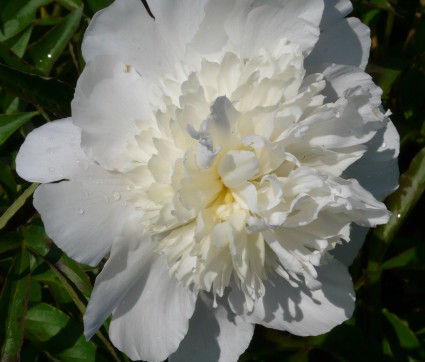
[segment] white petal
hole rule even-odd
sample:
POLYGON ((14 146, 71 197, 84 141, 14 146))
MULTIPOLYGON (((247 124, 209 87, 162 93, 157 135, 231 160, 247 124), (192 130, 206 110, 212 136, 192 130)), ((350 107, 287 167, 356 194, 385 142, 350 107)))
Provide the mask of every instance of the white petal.
POLYGON ((319 289, 312 291, 302 285, 297 288, 290 286, 288 282, 282 278, 274 279, 273 284, 267 282, 265 296, 257 302, 252 313, 246 315, 246 320, 272 328, 289 331, 294 334, 304 336, 323 334, 350 318, 353 312, 355 296, 351 278, 346 267, 335 260, 329 260, 328 264, 316 268, 318 275, 317 280, 323 285, 319 289))
POLYGON ((82 263, 97 265, 100 261, 110 250, 112 242, 121 231, 122 226, 128 217, 134 213, 134 209, 126 201, 130 196, 128 189, 128 181, 119 174, 109 173, 93 163, 84 174, 79 175, 75 181, 65 181, 58 183, 39 185, 34 194, 34 206, 40 214, 49 237, 65 252, 71 257, 82 263))
POLYGON ((368 62, 370 47, 371 46, 370 31, 368 27, 360 22, 358 18, 349 18, 347 19, 342 19, 321 33, 320 37, 312 51, 305 61, 305 66, 307 70, 312 66, 316 66, 325 63, 333 63, 358 67, 364 70, 368 62))
POLYGON ((113 244, 110 257, 96 279, 95 285, 84 317, 85 337, 89 340, 109 316, 129 291, 133 288, 135 283, 139 282, 143 275, 149 271, 153 254, 153 245, 151 240, 143 235, 135 222, 126 222, 123 233, 113 244))
POLYGON ((352 224, 350 232, 350 242, 344 242, 341 244, 336 245, 335 249, 330 252, 335 258, 348 267, 352 264, 364 242, 367 234, 371 228, 367 228, 352 224))
POLYGON ((19 176, 30 182, 38 182, 43 183, 52 182, 64 179, 74 178, 78 174, 83 174, 84 168, 88 166, 89 161, 79 146, 81 130, 73 124, 70 118, 48 123, 32 131, 26 138, 16 158, 16 169, 19 176))
POLYGON ((357 87, 360 87, 369 90, 372 96, 372 101, 375 106, 379 106, 381 103, 382 90, 375 85, 370 75, 369 75, 362 70, 354 66, 338 65, 334 64, 330 65, 323 65, 313 68, 314 72, 323 72, 326 80, 326 86, 322 93, 326 98, 327 102, 335 102, 337 99, 345 94, 347 90, 357 87))
POLYGON ((135 137, 143 128, 147 129, 153 123, 153 115, 149 104, 150 96, 147 84, 133 68, 128 66, 116 57, 110 56, 100 56, 88 63, 78 81, 74 99, 72 103, 73 122, 82 129, 82 145, 86 152, 98 163, 111 170, 117 169, 122 170, 134 167, 133 161, 144 158, 137 153, 137 143, 135 137))
POLYGON ((227 362, 238 361, 239 357, 246 349, 251 341, 254 329, 254 325, 246 322, 239 316, 235 315, 228 306, 224 304, 225 300, 219 300, 217 308, 213 308, 213 301, 207 296, 203 294, 199 296, 194 314, 189 324, 189 331, 176 352, 168 358, 169 362, 201 362, 208 361, 227 362))
POLYGON ((189 0, 179 1, 178 6, 174 1, 164 0, 157 0, 149 3, 156 19, 150 17, 140 0, 116 0, 111 6, 95 14, 85 34, 82 49, 86 62, 92 60, 95 56, 105 54, 113 54, 122 57, 125 63, 134 66, 142 76, 158 75, 166 70, 173 69, 175 65, 183 56, 187 44, 194 36, 203 18, 203 8, 206 0, 193 1, 189 0))
POLYGON ((368 151, 363 157, 346 170, 345 174, 350 178, 356 178, 362 186, 374 195, 378 200, 384 198, 397 189, 399 173, 397 157, 398 157, 400 144, 398 133, 392 122, 388 120, 386 127, 380 130, 372 140, 367 143, 368 151))
POLYGON ((175 278, 168 275, 168 268, 166 262, 163 258, 158 258, 151 264, 149 272, 145 273, 121 301, 118 307, 114 310, 109 332, 111 340, 116 347, 123 351, 133 360, 161 361, 167 358, 171 353, 175 352, 188 331, 189 321, 195 309, 196 293, 188 290, 178 283, 175 278))
POLYGON ((309 127, 305 136, 311 146, 341 149, 346 147, 357 146, 364 144, 372 139, 378 130, 386 126, 385 116, 380 112, 380 89, 373 84, 369 76, 363 72, 351 67, 340 67, 341 72, 340 76, 335 74, 335 78, 329 84, 325 90, 324 95, 331 93, 338 94, 343 91, 343 95, 333 104, 330 104, 317 108, 317 110, 299 123, 309 127), (357 84, 353 86, 355 80, 359 80, 357 84), (342 83, 345 78, 346 84, 342 83))
POLYGON ((322 31, 332 26, 336 22, 347 15, 353 10, 353 6, 349 0, 325 0, 325 7, 323 12, 323 16, 320 25, 321 32, 322 31))
MULTIPOLYGON (((280 40, 284 38, 300 46, 304 54, 309 54, 319 36, 319 25, 324 6, 323 1, 295 0, 283 1, 270 1, 254 2, 256 6, 248 13, 245 26, 242 31, 242 39, 241 44, 243 56, 248 57, 255 51, 261 48, 273 48, 280 40)), ((251 5, 251 2, 246 2, 247 5, 251 5)))
POLYGON ((246 11, 246 3, 239 1, 239 5, 237 1, 231 0, 215 0, 213 1, 208 1, 205 7, 205 16, 195 37, 191 43, 191 46, 195 48, 198 53, 206 55, 210 55, 216 53, 221 53, 226 47, 225 45, 229 42, 229 37, 226 31, 226 24, 228 21, 232 27, 240 28, 240 24, 244 18, 244 14, 246 11), (244 9, 234 9, 238 5, 244 9))
POLYGON ((258 160, 255 156, 253 152, 247 151, 232 151, 223 156, 218 166, 218 171, 221 177, 224 184, 229 188, 236 187, 241 184, 248 180, 258 173, 258 160))

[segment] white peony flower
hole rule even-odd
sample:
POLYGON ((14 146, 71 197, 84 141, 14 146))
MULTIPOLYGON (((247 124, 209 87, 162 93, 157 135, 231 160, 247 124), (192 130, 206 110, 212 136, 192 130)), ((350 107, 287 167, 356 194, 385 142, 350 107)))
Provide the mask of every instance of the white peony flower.
POLYGON ((370 47, 369 29, 354 18, 344 18, 353 8, 348 0, 154 0, 150 5, 155 20, 150 17, 140 0, 118 0, 94 16, 83 41, 83 53, 87 65, 79 80, 72 105, 72 118, 51 122, 29 134, 17 157, 17 172, 26 180, 44 183, 35 192, 34 205, 40 213, 48 234, 60 248, 79 262, 96 265, 110 252, 110 256, 97 280, 84 318, 86 338, 90 338, 112 312, 109 334, 112 342, 132 359, 182 361, 236 361, 251 341, 255 323, 303 336, 322 334, 351 317, 354 306, 354 290, 347 270, 370 227, 387 222, 390 214, 379 200, 397 187, 399 138, 395 128, 381 107, 380 91, 364 71, 370 47))

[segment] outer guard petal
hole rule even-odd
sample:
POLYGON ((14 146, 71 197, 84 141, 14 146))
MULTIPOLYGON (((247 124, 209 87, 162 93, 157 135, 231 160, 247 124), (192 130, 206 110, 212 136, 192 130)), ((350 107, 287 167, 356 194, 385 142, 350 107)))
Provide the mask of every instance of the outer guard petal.
MULTIPOLYGON (((309 54, 320 36, 319 25, 322 15, 324 5, 322 1, 296 0, 282 1, 266 0, 268 1, 254 2, 253 6, 248 8, 248 13, 246 17, 246 22, 242 31, 240 31, 241 39, 242 56, 250 56, 256 50, 263 48, 273 48, 280 40, 284 38, 299 45, 304 54, 309 54)), ((238 31, 233 27, 233 31, 229 31, 230 36, 238 31)), ((251 1, 244 2, 249 5, 251 1)))
POLYGON ((122 224, 131 213, 132 209, 124 203, 128 193, 128 181, 119 174, 104 170, 89 159, 80 148, 80 129, 72 124, 71 119, 66 119, 49 123, 37 129, 29 134, 17 157, 17 170, 22 177, 32 182, 52 182, 62 180, 71 180, 58 183, 41 185, 34 194, 34 206, 40 213, 48 234, 63 251, 80 262, 95 265, 109 252, 113 238, 120 232, 122 224))
POLYGON ((323 31, 331 26, 335 23, 349 14, 353 10, 353 6, 349 0, 325 0, 325 6, 322 19, 321 18, 320 27, 321 31, 323 31))
POLYGON ((353 224, 351 227, 350 236, 350 240, 348 243, 344 242, 336 246, 335 249, 330 252, 335 258, 348 267, 352 264, 365 240, 366 236, 370 229, 353 224))
POLYGON ((111 254, 100 274, 97 276, 95 284, 84 318, 85 335, 87 339, 91 338, 135 284, 140 283, 144 276, 149 272, 153 255, 153 246, 152 241, 141 234, 135 222, 127 222, 124 227, 123 234, 118 237, 112 247, 111 254))
MULTIPOLYGON (((288 282, 282 278, 276 278, 266 284, 265 296, 257 302, 252 312, 246 315, 245 320, 272 328, 287 331, 296 335, 305 336, 323 334, 350 318, 354 309, 355 295, 351 278, 346 267, 338 261, 330 259, 327 264, 317 268, 318 277, 317 281, 322 284, 321 288, 312 291, 302 284, 297 288, 290 286, 288 282)), ((236 292, 232 292, 229 299, 234 310, 240 310, 240 305, 243 300, 236 292)))
MULTIPOLYGON (((397 158, 399 153, 400 146, 398 133, 391 121, 389 119, 386 127, 380 130, 372 140, 367 144, 369 148, 368 152, 359 160, 346 170, 347 178, 356 178, 362 186, 373 194, 378 200, 386 197, 398 188, 399 171, 397 158)), ((353 225, 350 237, 350 242, 339 245, 332 251, 333 255, 344 264, 348 266, 352 264, 362 245, 369 229, 361 227, 357 225, 353 225)))
POLYGON ((34 206, 40 214, 49 237, 69 256, 79 262, 95 266, 110 250, 113 240, 121 231, 123 224, 135 210, 125 202, 128 195, 126 180, 118 176, 113 178, 104 171, 104 177, 97 179, 88 179, 81 181, 65 181, 58 183, 40 185, 34 193, 34 206))
POLYGON ((399 135, 392 122, 388 119, 385 127, 378 131, 374 138, 367 143, 368 151, 361 159, 356 162, 349 168, 345 172, 348 178, 356 178, 363 187, 369 191, 379 200, 384 198, 393 192, 398 188, 399 171, 397 158, 399 154, 400 140, 399 135))
POLYGON ((116 0, 111 6, 95 14, 85 34, 82 49, 84 59, 88 62, 98 55, 103 55, 107 54, 120 56, 126 64, 132 65, 144 76, 155 76, 167 70, 173 69, 176 63, 183 58, 188 43, 195 35, 204 16, 203 9, 206 0, 193 1, 189 0, 179 1, 178 7, 172 0, 156 0, 152 2, 151 8, 156 18, 155 22, 149 15, 140 0, 116 0))
POLYGON ((198 298, 194 314, 191 319, 189 325, 189 331, 176 352, 168 358, 169 362, 202 362, 209 361, 226 362, 237 361, 239 357, 246 349, 251 341, 254 329, 254 325, 246 322, 241 317, 234 314, 227 305, 226 300, 220 300, 216 308, 213 307, 213 301, 205 293, 201 293, 198 298))
POLYGON ((325 63, 333 63, 358 67, 364 70, 368 62, 370 47, 371 46, 370 31, 368 27, 360 22, 357 18, 340 19, 341 20, 322 32, 313 50, 305 61, 305 67, 307 68, 325 63))
POLYGON ((175 352, 188 331, 190 319, 195 309, 196 293, 186 289, 173 278, 168 275, 168 268, 165 260, 160 257, 153 261, 148 272, 144 273, 139 280, 124 297, 114 311, 109 331, 111 340, 115 346, 126 353, 132 360, 164 361, 171 353, 175 352))
POLYGON ((30 182, 37 182, 44 183, 57 181, 81 176, 90 162, 85 155, 79 146, 81 130, 73 124, 71 118, 68 118, 48 123, 32 131, 26 138, 16 158, 16 169, 19 176, 30 182))

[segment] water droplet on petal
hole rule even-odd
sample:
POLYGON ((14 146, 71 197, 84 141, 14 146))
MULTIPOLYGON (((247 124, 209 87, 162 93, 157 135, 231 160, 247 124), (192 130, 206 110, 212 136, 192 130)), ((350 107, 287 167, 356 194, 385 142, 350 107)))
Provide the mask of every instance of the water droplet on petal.
POLYGON ((78 213, 81 215, 85 214, 84 213, 84 211, 81 207, 79 210, 78 208, 78 213))
POLYGON ((119 192, 115 192, 113 193, 113 197, 115 200, 119 200, 121 197, 120 193, 119 192))
POLYGON ((401 214, 399 212, 397 215, 397 218, 401 218, 401 214))
POLYGON ((54 172, 55 170, 55 168, 54 167, 50 167, 47 169, 51 172, 54 172))
POLYGON ((386 143, 383 143, 382 146, 384 148, 387 146, 386 143))
POLYGON ((52 58, 52 55, 50 54, 47 55, 48 58, 52 58))
POLYGON ((192 267, 191 271, 192 269, 192 273, 195 273, 197 269, 196 269, 195 265, 194 267, 192 267))

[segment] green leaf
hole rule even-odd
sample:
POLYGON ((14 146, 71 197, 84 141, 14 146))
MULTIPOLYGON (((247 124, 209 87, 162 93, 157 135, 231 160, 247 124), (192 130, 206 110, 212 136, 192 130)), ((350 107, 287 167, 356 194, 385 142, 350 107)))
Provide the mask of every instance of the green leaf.
MULTIPOLYGON (((85 313, 87 301, 92 289, 89 281, 86 275, 79 265, 63 253, 49 242, 42 228, 31 224, 30 226, 21 228, 25 242, 29 249, 45 260, 55 274, 62 286, 67 292, 81 313, 85 313), (77 291, 82 292, 82 297, 77 291)), ((110 354, 114 361, 120 360, 111 344, 99 329, 96 334, 110 354)))
POLYGON ((62 361, 96 361, 96 346, 91 342, 87 342, 83 335, 81 326, 64 313, 50 305, 44 303, 40 303, 29 309, 25 326, 25 337, 31 341, 42 350, 46 350, 52 355, 58 358, 62 361))
POLYGON ((1 361, 14 361, 18 360, 24 337, 24 326, 27 309, 30 283, 29 264, 28 253, 23 246, 17 255, 16 255, 3 287, 0 302, 0 318, 1 328, 0 333, 3 337, 0 340, 4 341, 1 350, 1 361))
POLYGON ((396 192, 389 198, 388 205, 393 214, 387 224, 379 227, 375 230, 371 246, 369 269, 374 270, 378 269, 388 247, 402 223, 406 218, 409 213, 415 206, 425 189, 425 148, 423 148, 413 159, 408 170, 400 176, 400 185, 396 192))
POLYGON ((11 168, 8 164, 1 162, 0 163, 0 183, 4 185, 9 190, 11 194, 15 195, 17 191, 17 186, 15 178, 11 168))
POLYGON ((24 191, 15 201, 6 211, 0 218, 0 229, 2 229, 7 223, 16 213, 25 203, 27 199, 31 196, 39 184, 38 183, 34 183, 24 191))
POLYGON ((388 321, 392 326, 398 338, 398 342, 400 346, 404 349, 408 351, 414 351, 425 358, 425 352, 423 349, 423 347, 415 335, 410 329, 406 322, 402 321, 399 317, 385 309, 383 309, 382 314, 386 317, 388 321))
POLYGON ((43 75, 43 73, 39 70, 28 63, 22 60, 17 54, 13 53, 5 43, 0 43, 0 64, 2 63, 8 66, 27 73, 34 74, 43 75))
POLYGON ((413 113, 422 107, 425 102, 425 73, 420 67, 415 65, 405 74, 403 76, 401 81, 400 100, 400 104, 402 108, 405 113, 413 113))
POLYGON ((413 40, 413 48, 417 54, 419 54, 425 52, 425 22, 422 21, 419 25, 415 32, 415 34, 413 40))
POLYGON ((387 360, 382 354, 377 345, 366 338, 363 332, 360 328, 350 325, 344 324, 334 328, 332 331, 324 335, 310 338, 310 343, 318 348, 325 350, 335 356, 340 360, 345 361, 385 361, 387 360), (357 348, 362 345, 361 349, 357 348))
POLYGON ((395 81, 396 81, 401 73, 402 69, 396 69, 388 67, 381 67, 374 65, 372 68, 373 72, 377 74, 378 85, 382 88, 384 96, 389 94, 395 81))
POLYGON ((384 262, 381 267, 383 270, 388 269, 399 268, 401 267, 418 269, 425 270, 425 266, 424 262, 425 258, 425 244, 421 244, 416 247, 414 247, 384 262))
POLYGON ((93 14, 102 9, 110 5, 113 1, 114 0, 82 0, 83 4, 84 4, 85 12, 92 18, 93 14))
POLYGON ((17 56, 21 58, 24 54, 28 45, 34 26, 30 24, 25 30, 11 38, 5 41, 4 44, 8 46, 17 56))
MULTIPOLYGON (((15 104, 17 100, 18 99, 14 97, 0 88, 0 113, 4 113, 11 114, 5 110, 7 110, 11 108, 14 108, 14 102, 15 104)), ((1 47, 1 42, 0 44, 0 49, 1 47)), ((1 54, 0 56, 1 58, 1 54)))
POLYGON ((32 278, 31 281, 29 298, 29 302, 41 302, 42 296, 42 289, 40 283, 32 278))
POLYGON ((85 301, 86 303, 91 294, 92 288, 89 278, 79 264, 71 259, 52 243, 45 233, 44 228, 34 225, 29 225, 20 229, 22 233, 24 240, 29 249, 34 251, 38 255, 45 259, 56 275, 63 274, 68 280, 72 282, 77 289, 86 297, 85 301))
POLYGON ((378 18, 381 12, 381 10, 379 9, 373 9, 364 14, 363 18, 362 19, 363 23, 364 23, 369 26, 370 26, 370 24, 378 18))
POLYGON ((39 356, 39 352, 37 348, 31 344, 29 343, 24 343, 24 345, 21 354, 21 361, 19 362, 27 362, 42 361, 42 360, 39 356))
POLYGON ((0 115, 0 146, 16 131, 24 124, 33 118, 39 112, 31 112, 27 113, 21 113, 10 115, 0 115))
POLYGON ((41 6, 46 5, 52 1, 50 0, 2 0, 0 3, 0 42, 10 38, 19 33, 32 23, 35 19, 37 9, 41 6))
POLYGON ((62 21, 63 20, 61 17, 57 16, 48 16, 42 18, 37 21, 37 25, 40 26, 48 26, 48 27, 56 25, 62 21))
POLYGON ((74 93, 74 89, 66 84, 56 80, 37 76, 24 73, 18 70, 0 64, 0 86, 11 94, 37 106, 45 108, 60 116, 70 116, 70 104, 74 93))
POLYGON ((15 232, 11 233, 10 233, 3 235, 1 235, 0 244, 0 254, 13 250, 18 249, 21 244, 21 239, 19 234, 15 232))
POLYGON ((372 7, 385 10, 391 12, 391 13, 395 13, 395 11, 394 9, 388 0, 371 0, 369 4, 372 7))
POLYGON ((83 7, 83 4, 81 0, 56 0, 57 3, 70 10, 75 10, 83 7))
POLYGON ((69 42, 80 24, 82 13, 82 9, 80 8, 70 14, 48 32, 38 41, 30 46, 27 50, 27 55, 32 61, 32 63, 44 73, 48 74, 52 66, 69 42))

